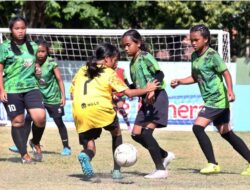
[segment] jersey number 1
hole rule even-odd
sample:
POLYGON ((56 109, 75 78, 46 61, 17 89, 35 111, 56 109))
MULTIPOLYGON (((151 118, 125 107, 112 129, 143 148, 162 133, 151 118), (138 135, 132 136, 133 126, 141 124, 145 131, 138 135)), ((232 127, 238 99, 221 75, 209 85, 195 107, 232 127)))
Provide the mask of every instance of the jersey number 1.
POLYGON ((86 95, 87 93, 87 85, 91 80, 92 79, 88 79, 84 84, 83 94, 86 95))

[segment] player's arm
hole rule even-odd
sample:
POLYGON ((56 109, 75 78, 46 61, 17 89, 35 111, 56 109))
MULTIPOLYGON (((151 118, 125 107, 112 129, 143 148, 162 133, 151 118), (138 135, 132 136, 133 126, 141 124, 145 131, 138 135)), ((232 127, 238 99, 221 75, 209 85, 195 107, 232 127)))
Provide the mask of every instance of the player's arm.
POLYGON ((152 82, 148 82, 146 87, 142 89, 132 89, 128 88, 125 84, 121 79, 117 78, 117 76, 115 72, 111 72, 113 73, 110 73, 109 82, 110 85, 112 89, 113 89, 117 92, 122 92, 129 97, 140 96, 152 91, 156 90, 159 86, 160 88, 160 83, 156 80, 155 80, 152 82))
POLYGON ((61 93, 62 98, 61 99, 61 106, 64 106, 66 102, 65 93, 65 89, 62 77, 61 78, 61 73, 59 68, 57 67, 55 67, 54 70, 53 70, 59 86, 61 93))
POLYGON ((195 79, 191 76, 181 79, 176 79, 172 80, 170 85, 171 85, 172 88, 174 88, 178 86, 179 85, 186 85, 196 83, 195 79))
POLYGON ((4 64, 0 63, 0 101, 5 102, 7 101, 7 94, 4 89, 3 82, 3 65, 4 64))
POLYGON ((148 82, 146 87, 142 89, 132 89, 126 88, 128 89, 124 90, 124 94, 128 96, 129 97, 140 96, 145 94, 149 92, 155 91, 159 86, 160 88, 160 83, 156 80, 152 81, 154 82, 148 82))
POLYGON ((235 100, 235 96, 233 90, 232 80, 230 72, 227 70, 225 70, 222 74, 225 80, 227 87, 228 92, 227 93, 228 98, 229 102, 233 102, 235 100))

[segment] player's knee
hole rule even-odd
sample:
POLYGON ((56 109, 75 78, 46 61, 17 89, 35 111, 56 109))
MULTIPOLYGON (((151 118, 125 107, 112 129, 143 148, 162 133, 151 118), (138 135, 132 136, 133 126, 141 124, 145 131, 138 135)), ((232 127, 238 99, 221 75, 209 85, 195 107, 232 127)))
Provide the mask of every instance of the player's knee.
POLYGON ((193 125, 193 129, 192 127, 193 133, 197 136, 198 136, 202 133, 204 133, 205 128, 199 125, 193 125))
POLYGON ((222 137, 226 140, 230 140, 232 135, 234 134, 233 131, 228 131, 230 132, 222 133, 221 136, 222 137))
POLYGON ((141 143, 142 139, 142 134, 135 134, 133 132, 131 136, 133 140, 139 143, 141 143))
POLYGON ((24 126, 24 122, 16 121, 12 121, 12 126, 15 127, 20 127, 24 126))
POLYGON ((142 131, 142 137, 145 139, 151 138, 154 130, 150 128, 143 128, 142 131))

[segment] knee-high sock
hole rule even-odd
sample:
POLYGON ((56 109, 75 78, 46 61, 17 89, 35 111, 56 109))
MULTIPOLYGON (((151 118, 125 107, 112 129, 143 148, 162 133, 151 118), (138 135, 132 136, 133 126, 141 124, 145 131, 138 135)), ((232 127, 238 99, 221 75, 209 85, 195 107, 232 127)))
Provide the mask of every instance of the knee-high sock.
MULTIPOLYGON (((140 144, 145 148, 148 149, 148 147, 146 143, 145 144, 144 139, 140 133, 140 135, 132 134, 131 136, 133 140, 134 140, 140 144)), ((168 152, 163 149, 158 145, 160 149, 161 158, 164 158, 168 156, 168 152)))
POLYGON ((197 125, 194 125, 193 127, 193 131, 197 139, 204 154, 209 164, 210 163, 217 164, 217 161, 216 163, 215 158, 212 145, 210 140, 208 136, 207 135, 204 130, 205 130, 205 128, 201 126, 197 125))
POLYGON ((157 170, 165 170, 164 165, 163 167, 162 159, 161 155, 160 148, 157 142, 153 136, 152 133, 153 133, 153 129, 148 128, 144 128, 142 131, 142 136, 145 143, 153 161, 157 170))
POLYGON ((221 135, 224 139, 228 141, 232 146, 242 157, 248 161, 249 164, 250 162, 250 152, 247 146, 241 138, 236 135, 233 131, 230 131, 226 133, 221 135))
POLYGON ((130 126, 130 125, 127 114, 124 108, 122 107, 123 108, 118 108, 118 111, 122 116, 128 127, 130 126))
POLYGON ((122 144, 122 136, 121 135, 119 136, 112 136, 112 149, 114 164, 114 170, 120 170, 120 166, 115 162, 114 155, 115 150, 118 146, 122 144))
POLYGON ((24 131, 24 141, 27 146, 27 143, 31 129, 32 118, 31 118, 30 114, 27 113, 26 118, 25 116, 24 131))
POLYGON ((24 156, 27 152, 26 144, 23 142, 25 141, 24 138, 24 129, 23 125, 22 127, 13 127, 12 125, 11 132, 11 133, 13 140, 21 155, 22 156, 24 156))
POLYGON ((58 128, 61 139, 63 146, 63 147, 67 147, 70 148, 69 145, 68 140, 68 136, 67 129, 62 119, 62 117, 58 118, 53 118, 55 123, 56 123, 56 124, 58 128))
POLYGON ((45 127, 39 127, 35 126, 34 122, 32 125, 32 130, 33 136, 32 140, 33 144, 37 145, 40 144, 41 139, 45 129, 45 127))

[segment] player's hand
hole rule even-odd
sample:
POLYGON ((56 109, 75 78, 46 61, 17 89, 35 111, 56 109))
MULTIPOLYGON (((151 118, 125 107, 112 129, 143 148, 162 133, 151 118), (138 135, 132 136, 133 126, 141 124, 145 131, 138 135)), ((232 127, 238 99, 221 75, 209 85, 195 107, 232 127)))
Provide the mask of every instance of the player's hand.
POLYGON ((73 95, 74 94, 70 93, 70 99, 73 100, 73 95))
POLYGON ((147 94, 145 100, 147 104, 153 104, 155 101, 155 93, 156 92, 152 91, 148 93, 147 94))
POLYGON ((160 82, 159 82, 156 80, 152 81, 154 82, 148 82, 146 88, 146 89, 148 92, 155 91, 159 86, 160 88, 160 82))
POLYGON ((7 94, 5 91, 6 90, 1 90, 0 93, 0 101, 3 102, 7 102, 8 101, 7 94))
POLYGON ((179 84, 179 80, 177 79, 175 79, 171 81, 170 86, 173 88, 177 87, 179 84))
POLYGON ((66 101, 65 97, 62 97, 61 100, 61 106, 64 107, 66 103, 66 101))
POLYGON ((230 92, 228 91, 227 95, 229 102, 234 102, 235 100, 235 96, 233 92, 230 92))
POLYGON ((39 64, 36 64, 35 67, 35 74, 37 78, 40 78, 42 73, 41 68, 39 64))

